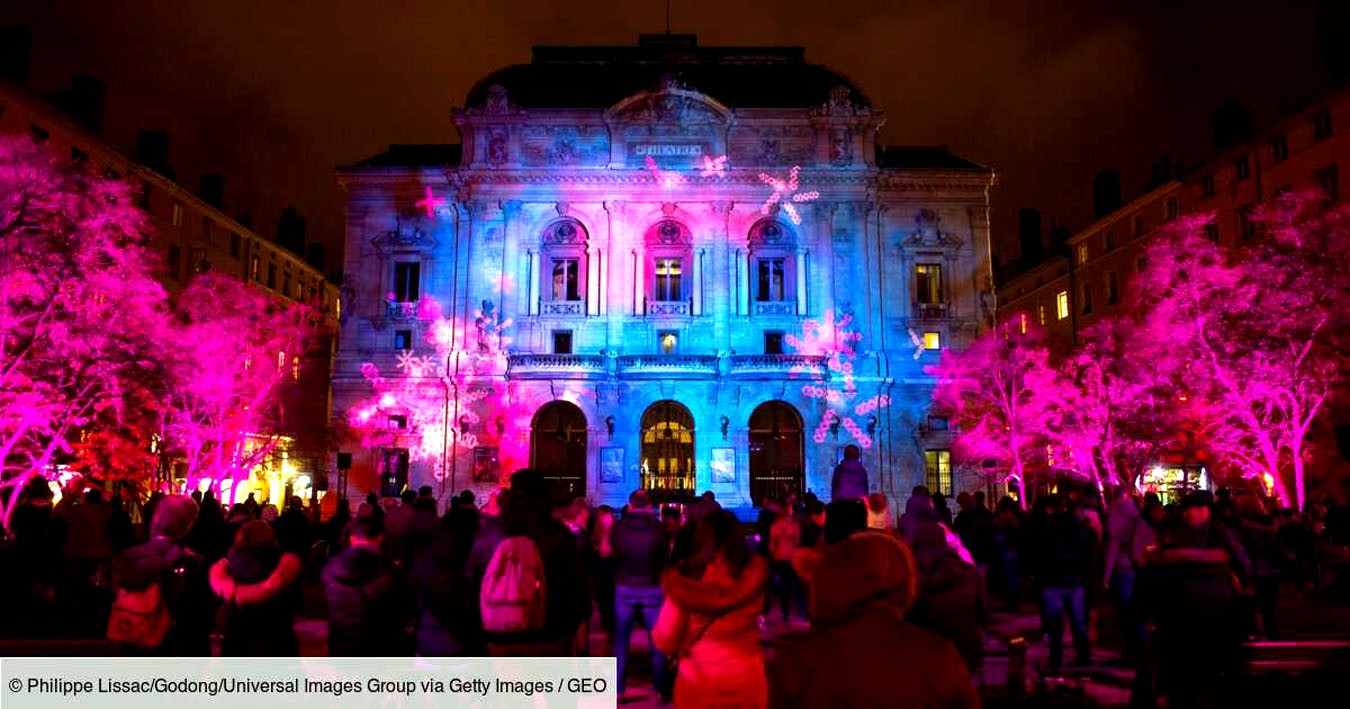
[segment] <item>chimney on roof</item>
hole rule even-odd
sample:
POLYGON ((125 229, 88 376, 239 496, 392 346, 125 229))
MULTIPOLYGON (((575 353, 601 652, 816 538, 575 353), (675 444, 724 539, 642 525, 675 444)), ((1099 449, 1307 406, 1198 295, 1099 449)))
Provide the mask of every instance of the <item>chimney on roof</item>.
POLYGON ((26 27, 6 27, 0 29, 0 76, 19 84, 26 84, 29 77, 31 58, 31 34, 26 27))
POLYGON ((1041 262, 1044 257, 1044 252, 1042 234, 1042 214, 1039 210, 1032 208, 1021 208, 1018 213, 1020 246, 1020 260, 1023 267, 1031 267, 1041 262))
POLYGON ((1173 179, 1179 169, 1178 165, 1174 164, 1170 156, 1164 155, 1160 160, 1154 163, 1152 167, 1152 178, 1149 188, 1150 190, 1159 187, 1173 179))
POLYGON ((1068 254, 1068 248, 1067 242, 1072 237, 1072 231, 1067 227, 1062 225, 1058 225, 1051 228, 1049 232, 1049 237, 1051 253, 1058 254, 1068 254))
POLYGON ((199 181, 200 185, 199 195, 203 201, 217 209, 223 209, 225 181, 223 175, 216 173, 207 173, 200 176, 199 181))
POLYGON ((73 79, 70 88, 57 91, 46 96, 47 101, 76 121, 95 132, 101 132, 103 122, 107 88, 103 81, 94 76, 82 74, 73 79))
POLYGON ((159 130, 140 130, 137 137, 136 160, 142 165, 161 174, 171 180, 175 178, 174 172, 168 161, 169 147, 169 135, 167 131, 159 130))
POLYGON ((1223 150, 1243 142, 1250 136, 1253 126, 1251 112, 1237 100, 1230 100, 1214 110, 1212 118, 1214 138, 1216 150, 1223 150))
POLYGON ((321 244, 316 242, 308 243, 306 257, 306 262, 321 273, 324 271, 326 256, 325 247, 321 244))
POLYGON ((239 214, 234 217, 235 221, 246 228, 252 230, 253 226, 251 215, 245 214, 239 214))
POLYGON ((277 240, 280 245, 297 256, 304 257, 306 227, 306 220, 300 216, 293 205, 289 205, 278 220, 277 231, 277 240))
POLYGON ((1093 186, 1094 219, 1100 219, 1122 207, 1122 193, 1120 177, 1116 171, 1110 170, 1102 170, 1094 177, 1093 186))

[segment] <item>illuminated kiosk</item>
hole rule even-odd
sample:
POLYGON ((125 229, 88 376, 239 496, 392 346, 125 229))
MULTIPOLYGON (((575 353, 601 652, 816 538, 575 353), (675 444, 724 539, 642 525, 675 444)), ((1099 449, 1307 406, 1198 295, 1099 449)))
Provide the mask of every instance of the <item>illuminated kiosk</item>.
POLYGON ((333 382, 336 417, 352 424, 341 448, 354 453, 348 495, 432 485, 443 496, 469 487, 481 496, 519 467, 534 466, 595 503, 621 504, 640 485, 667 499, 711 491, 729 508, 748 508, 768 496, 811 490, 828 499, 831 472, 845 445, 859 444, 874 487, 901 501, 914 485, 983 490, 985 481, 931 468, 958 434, 928 405, 933 382, 925 370, 945 347, 960 347, 991 323, 993 310, 988 213, 995 172, 936 148, 880 148, 875 139, 884 118, 846 78, 805 60, 802 48, 698 47, 691 35, 644 37, 636 47, 535 47, 532 63, 507 67, 484 78, 453 114, 459 145, 402 145, 338 172, 348 210, 341 338, 333 382))

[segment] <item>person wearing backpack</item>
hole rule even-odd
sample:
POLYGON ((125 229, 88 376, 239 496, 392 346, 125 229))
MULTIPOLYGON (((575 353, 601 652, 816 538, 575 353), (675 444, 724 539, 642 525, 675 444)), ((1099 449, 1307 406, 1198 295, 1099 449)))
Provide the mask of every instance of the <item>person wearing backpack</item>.
MULTIPOLYGON (((591 610, 585 606, 579 557, 576 541, 569 529, 552 515, 546 480, 536 470, 522 469, 512 475, 509 503, 503 506, 499 523, 501 541, 495 544, 480 575, 476 564, 471 564, 479 581, 479 606, 489 655, 500 657, 560 657, 574 655, 576 628, 591 610)), ((481 547, 475 546, 476 558, 482 560, 481 547)), ((488 542, 493 535, 483 534, 483 539, 488 542)))
POLYGON ((185 541, 197 518, 198 506, 191 497, 175 495, 162 498, 157 504, 151 525, 150 540, 124 551, 114 562, 113 577, 116 594, 109 620, 108 638, 125 652, 155 656, 204 657, 211 655, 210 634, 215 613, 214 602, 207 579, 207 561, 187 547, 185 541))
POLYGON ((622 699, 626 684, 625 672, 634 622, 640 622, 646 630, 651 653, 653 683, 660 695, 669 694, 666 678, 666 658, 651 641, 651 634, 664 601, 660 582, 670 546, 665 525, 655 518, 646 490, 639 489, 630 494, 627 514, 614 524, 612 534, 616 629, 614 651, 617 662, 617 692, 622 699))
POLYGON ((409 605, 405 585, 382 554, 383 525, 379 520, 369 517, 353 522, 350 547, 329 561, 323 570, 321 580, 327 605, 329 656, 393 657, 407 655, 406 610, 409 605))

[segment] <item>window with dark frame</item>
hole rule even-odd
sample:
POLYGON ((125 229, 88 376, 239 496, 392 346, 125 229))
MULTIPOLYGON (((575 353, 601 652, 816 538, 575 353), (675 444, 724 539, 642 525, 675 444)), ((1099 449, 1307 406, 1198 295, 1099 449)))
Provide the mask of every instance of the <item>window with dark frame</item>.
POLYGON ((953 484, 951 470, 951 455, 950 450, 944 449, 925 450, 926 483, 931 493, 953 494, 953 484))
POLYGON ((573 354, 573 332, 570 330, 554 330, 552 333, 552 348, 554 354, 573 354))
POLYGON ((413 339, 411 330, 397 330, 394 334, 394 346, 396 350, 407 351, 413 349, 413 339))
POLYGON ((915 276, 916 302, 922 305, 937 305, 942 303, 942 269, 940 264, 934 263, 921 263, 915 265, 915 276))
POLYGON ((277 279, 277 266, 274 262, 268 265, 266 286, 270 288, 275 288, 277 279))
POLYGON ((1253 238, 1256 234, 1257 226, 1252 217, 1255 205, 1252 203, 1247 203, 1238 208, 1237 213, 1240 237, 1245 240, 1253 238))
POLYGON ((758 266, 756 296, 756 300, 760 302, 779 302, 787 300, 786 280, 786 259, 778 257, 760 258, 757 262, 758 266))
POLYGON ((764 355, 780 355, 784 354, 784 332, 780 331, 766 331, 763 333, 764 339, 764 355))
POLYGON ((1218 243, 1220 236, 1218 223, 1210 222, 1203 227, 1203 231, 1207 239, 1213 243, 1218 243))
POLYGON ((404 430, 408 428, 408 417, 405 415, 390 415, 388 418, 388 428, 395 429, 404 430))
POLYGON ((1104 236, 1104 251, 1108 252, 1112 251, 1116 248, 1115 235, 1114 230, 1108 230, 1104 236))
POLYGON ((1314 180, 1318 188, 1327 200, 1331 202, 1339 201, 1339 186, 1338 165, 1334 163, 1317 170, 1314 174, 1314 180))
POLYGON ((655 260, 655 271, 653 300, 660 302, 667 302, 683 300, 682 284, 682 274, 683 266, 682 259, 678 258, 661 257, 655 260))
POLYGON ((166 265, 170 278, 177 280, 180 278, 181 258, 181 248, 176 245, 170 245, 167 247, 166 260, 166 265))
POLYGON ((420 262, 396 262, 394 270, 394 282, 392 291, 397 303, 409 303, 417 301, 420 296, 420 262))
POLYGON ((555 301, 580 301, 579 258, 552 258, 552 284, 551 299, 555 301))
POLYGON ((1333 128, 1332 123, 1332 117, 1330 111, 1324 111, 1314 116, 1312 119, 1314 130, 1314 141, 1320 141, 1325 140, 1331 136, 1333 128))
POLYGON ((1209 198, 1214 196, 1216 191, 1215 184, 1215 178, 1212 172, 1202 177, 1201 182, 1201 186, 1202 198, 1209 198))
POLYGON ((191 255, 190 264, 194 274, 198 274, 209 270, 210 266, 206 258, 207 250, 204 248, 192 248, 191 255))
POLYGON ((1236 181, 1244 181, 1250 178, 1250 162, 1247 154, 1245 153, 1233 161, 1233 165, 1236 181))
POLYGON ((1289 155, 1289 150, 1286 135, 1280 134, 1271 140, 1272 163, 1279 163, 1288 159, 1289 155))
POLYGON ((241 253, 242 237, 237 233, 231 233, 230 242, 230 253, 233 258, 239 258, 241 253))
POLYGON ((1110 306, 1119 303, 1119 287, 1117 274, 1114 270, 1107 273, 1107 301, 1110 306))
POLYGON ((929 431, 948 431, 950 427, 949 417, 930 415, 927 419, 927 424, 929 431))
POLYGON ((663 354, 675 354, 678 350, 679 335, 677 331, 671 330, 662 330, 657 332, 659 351, 663 354))
POLYGON ((1083 314, 1091 314, 1093 311, 1092 291, 1090 283, 1084 282, 1082 286, 1082 298, 1081 309, 1083 314))

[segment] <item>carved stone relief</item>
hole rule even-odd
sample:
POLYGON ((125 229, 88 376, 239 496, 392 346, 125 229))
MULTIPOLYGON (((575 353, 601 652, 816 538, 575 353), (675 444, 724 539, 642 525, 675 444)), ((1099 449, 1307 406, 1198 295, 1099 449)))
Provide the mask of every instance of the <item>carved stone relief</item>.
POLYGON ((604 126, 590 125, 586 126, 527 126, 522 133, 522 163, 532 166, 553 166, 598 165, 609 156, 609 141, 608 132, 604 126))
POLYGON ((729 161, 734 164, 765 165, 802 164, 811 162, 815 147, 815 131, 809 126, 794 126, 740 127, 732 130, 728 139, 729 161))

